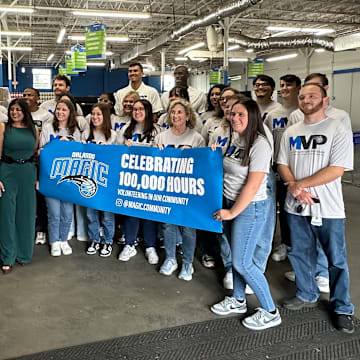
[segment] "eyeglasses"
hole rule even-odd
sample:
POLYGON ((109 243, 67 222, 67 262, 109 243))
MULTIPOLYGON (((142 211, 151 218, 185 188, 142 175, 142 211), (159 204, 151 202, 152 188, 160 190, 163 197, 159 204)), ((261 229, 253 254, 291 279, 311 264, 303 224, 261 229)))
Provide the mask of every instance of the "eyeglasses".
POLYGON ((263 83, 257 83, 253 86, 256 88, 265 87, 269 87, 270 85, 269 83, 265 82, 263 83))
POLYGON ((134 106, 133 111, 135 112, 140 111, 138 112, 142 111, 146 111, 145 110, 144 108, 135 108, 134 106))

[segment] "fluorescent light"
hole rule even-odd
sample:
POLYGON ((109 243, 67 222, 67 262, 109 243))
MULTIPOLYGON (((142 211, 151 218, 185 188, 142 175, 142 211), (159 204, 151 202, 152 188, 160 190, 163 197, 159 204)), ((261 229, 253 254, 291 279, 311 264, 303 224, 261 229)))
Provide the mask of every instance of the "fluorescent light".
POLYGON ((87 62, 87 64, 86 62, 87 66, 96 66, 101 67, 105 66, 105 63, 103 62, 87 62))
POLYGON ((231 51, 236 49, 239 49, 241 47, 238 45, 234 45, 230 47, 229 46, 228 51, 231 51))
POLYGON ((9 47, 1 46, 0 49, 4 51, 30 51, 28 52, 32 51, 32 48, 30 47, 9 47))
POLYGON ((288 59, 294 58, 298 56, 298 54, 296 53, 291 53, 293 54, 289 54, 281 56, 273 57, 266 59, 267 62, 271 62, 283 60, 288 59))
POLYGON ((254 51, 254 49, 247 49, 246 52, 249 53, 253 53, 254 51))
POLYGON ((24 7, 6 6, 0 6, 0 11, 3 12, 7 12, 24 13, 33 13, 34 11, 34 9, 30 7, 24 7))
POLYGON ((47 57, 47 62, 48 62, 54 57, 54 53, 50 54, 48 58, 47 57))
POLYGON ((31 32, 19 31, 0 31, 0 36, 30 36, 32 35, 31 32))
POLYGON ((108 11, 88 10, 90 9, 84 10, 79 10, 81 9, 74 11, 73 10, 73 15, 79 16, 98 17, 104 17, 125 18, 136 18, 145 19, 150 18, 150 14, 148 13, 132 12, 112 11, 108 11))
POLYGON ((63 27, 60 31, 57 39, 57 43, 60 44, 63 40, 64 36, 66 32, 66 29, 64 28, 63 27))
MULTIPOLYGON (((107 36, 106 38, 106 42, 125 42, 129 41, 129 38, 124 36, 122 37, 115 37, 107 36)), ((76 41, 85 41, 85 35, 70 35, 69 34, 68 39, 76 41)))
POLYGON ((112 56, 113 54, 113 52, 109 51, 104 53, 106 54, 104 55, 108 56, 112 56))
POLYGON ((234 81, 239 80, 243 79, 242 78, 242 76, 240 75, 236 75, 238 76, 230 76, 229 79, 230 80, 234 81))
POLYGON ((181 55, 186 53, 192 50, 194 50, 202 47, 206 44, 203 42, 199 42, 201 43, 197 43, 191 46, 186 48, 179 51, 178 54, 181 55))
POLYGON ((246 62, 249 60, 246 58, 229 58, 229 62, 246 62))
POLYGON ((266 30, 272 31, 299 32, 309 33, 313 33, 317 35, 322 35, 332 33, 336 30, 331 29, 321 28, 308 28, 288 27, 282 27, 274 26, 270 26, 266 28, 268 29, 266 30))
POLYGON ((175 57, 175 61, 186 61, 189 59, 186 57, 175 57))
POLYGON ((316 51, 314 52, 321 53, 325 52, 325 49, 321 48, 319 48, 314 50, 316 51))
POLYGON ((198 58, 194 57, 196 58, 191 58, 190 57, 191 61, 203 62, 208 60, 208 58, 202 58, 200 57, 198 58))
POLYGON ((71 55, 73 53, 69 50, 68 50, 64 52, 68 55, 71 55))

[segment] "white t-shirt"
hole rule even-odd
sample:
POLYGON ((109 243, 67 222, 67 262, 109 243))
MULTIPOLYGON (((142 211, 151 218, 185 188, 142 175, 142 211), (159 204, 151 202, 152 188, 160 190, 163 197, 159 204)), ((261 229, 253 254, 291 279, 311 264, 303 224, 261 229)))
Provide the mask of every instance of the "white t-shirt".
POLYGON ((0 113, 2 113, 6 115, 7 117, 7 108, 1 105, 0 106, 0 113))
MULTIPOLYGON (((168 113, 163 113, 158 120, 157 124, 163 129, 169 129, 170 127, 167 123, 167 121, 168 113)), ((202 124, 201 117, 198 115, 200 114, 195 113, 196 122, 195 125, 194 129, 201 134, 203 125, 202 124)))
POLYGON ((160 97, 156 89, 150 86, 146 85, 142 82, 139 88, 136 90, 132 88, 131 83, 126 87, 123 88, 114 93, 114 96, 116 100, 115 109, 116 114, 122 114, 122 108, 123 110, 122 103, 124 98, 128 93, 132 91, 136 91, 139 95, 141 99, 145 99, 151 102, 153 114, 163 110, 161 102, 160 97))
MULTIPOLYGON (((126 123, 130 121, 131 118, 128 116, 119 116, 115 114, 111 114, 110 117, 112 129, 116 131, 122 128, 126 123)), ((91 113, 89 113, 85 118, 90 125, 91 117, 91 113)))
MULTIPOLYGON (((136 124, 131 138, 130 140, 136 145, 152 146, 155 142, 154 141, 155 138, 162 130, 160 126, 156 124, 154 124, 154 129, 151 135, 150 139, 146 137, 143 137, 143 128, 140 124, 136 124)), ((117 132, 116 144, 124 144, 126 139, 125 135, 125 131, 126 131, 130 124, 130 122, 129 122, 119 130, 117 132)))
POLYGON ((276 161, 280 147, 281 138, 288 124, 288 120, 289 116, 292 112, 296 110, 296 108, 286 108, 282 105, 281 107, 269 112, 265 118, 264 123, 272 132, 274 143, 275 148, 274 155, 274 161, 276 161))
POLYGON ((56 139, 60 139, 62 137, 66 137, 74 141, 80 141, 81 139, 81 135, 80 131, 76 128, 73 134, 71 136, 68 128, 61 128, 57 131, 54 130, 52 122, 45 122, 47 123, 43 124, 42 130, 40 136, 40 143, 39 147, 41 148, 51 141, 56 139))
MULTIPOLYGON (((337 166, 342 167, 346 170, 352 170, 353 166, 353 147, 352 132, 345 128, 344 124, 338 119, 327 118, 315 124, 306 124, 301 121, 287 128, 282 137, 280 150, 277 163, 288 166, 296 179, 302 179, 310 176, 321 170, 330 166, 337 166)), ((345 214, 341 183, 340 177, 329 183, 307 189, 311 194, 319 198, 320 202, 320 215, 324 218, 344 218, 345 214)), ((304 210, 300 214, 295 211, 299 203, 288 191, 286 198, 285 209, 288 213, 305 216, 314 216, 315 205, 303 205, 304 210)))
POLYGON ((202 136, 204 137, 206 144, 211 145, 209 142, 209 139, 211 135, 220 125, 222 121, 222 118, 219 118, 214 116, 210 118, 209 118, 203 126, 201 133, 202 136))
POLYGON ((205 147, 205 140, 196 130, 188 128, 186 130, 182 135, 175 135, 172 131, 170 127, 169 129, 162 132, 155 137, 154 143, 163 145, 164 147, 168 147, 181 148, 185 146, 190 148, 205 147))
POLYGON ((203 125, 211 118, 215 116, 215 111, 213 110, 211 111, 207 111, 203 113, 200 115, 203 125))
POLYGON ((7 114, 5 114, 2 112, 0 112, 0 123, 4 123, 8 121, 8 119, 7 114))
POLYGON ((34 124, 41 130, 44 123, 48 121, 52 121, 53 119, 53 115, 50 114, 50 113, 43 109, 39 107, 37 111, 31 113, 33 120, 34 124))
MULTIPOLYGON (((106 144, 111 145, 116 143, 116 137, 117 135, 115 131, 113 130, 111 130, 111 134, 110 138, 106 140, 106 139, 103 133, 98 132, 94 131, 93 133, 93 137, 92 142, 98 144, 102 143, 106 144)), ((82 140, 88 141, 86 140, 88 139, 90 132, 90 130, 86 130, 88 131, 83 132, 81 136, 82 140)))
POLYGON ((269 104, 258 104, 262 118, 264 120, 269 112, 274 111, 281 108, 282 105, 279 103, 272 100, 271 101, 269 104))
MULTIPOLYGON (((341 109, 336 108, 330 105, 325 109, 325 112, 326 116, 331 118, 340 120, 344 125, 346 129, 352 131, 351 120, 349 114, 345 111, 341 109)), ((289 117, 289 119, 288 126, 292 125, 296 123, 304 120, 304 116, 303 112, 299 109, 297 109, 297 110, 291 113, 289 117)))
MULTIPOLYGON (((249 172, 263 172, 267 174, 269 172, 271 160, 271 147, 267 139, 262 135, 258 135, 250 150, 249 157, 249 166, 242 166, 242 161, 244 156, 245 142, 244 138, 237 133, 233 133, 230 145, 225 154, 223 159, 224 181, 223 189, 224 196, 228 199, 235 201, 247 181, 249 172)), ((259 188, 252 201, 259 201, 267 199, 267 191, 266 187, 267 181, 267 175, 265 175, 259 188)))
MULTIPOLYGON (((187 89, 189 96, 190 103, 192 104, 195 112, 201 114, 205 112, 206 111, 207 99, 205 94, 199 90, 196 89, 190 86, 187 89)), ((161 99, 163 106, 164 109, 168 109, 169 103, 169 92, 165 92, 161 95, 161 99)))
MULTIPOLYGON (((55 99, 51 99, 53 100, 48 100, 44 102, 39 107, 49 112, 53 115, 54 115, 57 103, 55 99)), ((82 116, 83 114, 82 110, 79 104, 76 104, 76 108, 77 114, 82 116)))

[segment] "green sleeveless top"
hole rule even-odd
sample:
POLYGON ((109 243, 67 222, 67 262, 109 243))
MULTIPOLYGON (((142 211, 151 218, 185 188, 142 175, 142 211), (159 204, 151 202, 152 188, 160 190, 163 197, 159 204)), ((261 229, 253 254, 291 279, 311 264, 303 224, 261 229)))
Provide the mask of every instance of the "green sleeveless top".
POLYGON ((9 130, 5 128, 3 145, 2 154, 10 157, 14 159, 29 159, 33 154, 34 149, 36 144, 36 140, 33 134, 29 129, 25 128, 21 128, 11 127, 9 130))

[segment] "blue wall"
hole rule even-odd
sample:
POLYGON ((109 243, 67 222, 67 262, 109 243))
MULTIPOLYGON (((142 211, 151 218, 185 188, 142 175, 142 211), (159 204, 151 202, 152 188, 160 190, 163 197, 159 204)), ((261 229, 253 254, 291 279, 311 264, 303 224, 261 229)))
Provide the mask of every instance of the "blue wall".
MULTIPOLYGON (((77 76, 71 78, 72 85, 71 88, 71 93, 75 96, 89 96, 87 95, 99 96, 105 92, 114 92, 119 89, 128 85, 128 78, 126 70, 109 72, 102 68, 89 67, 87 72, 81 73, 77 76)), ((13 91, 22 92, 27 88, 32 86, 32 68, 46 67, 44 66, 33 66, 21 64, 18 64, 16 71, 18 84, 16 90, 14 88, 13 91), (21 67, 25 67, 25 73, 21 73, 21 67)), ((160 92, 160 77, 147 77, 143 79, 144 83, 154 87, 160 92)), ((8 86, 7 63, 3 63, 2 69, 3 79, 3 86, 8 86)), ((57 74, 57 70, 55 68, 51 68, 53 77, 57 74)), ((40 90, 44 92, 48 90, 40 90)))

